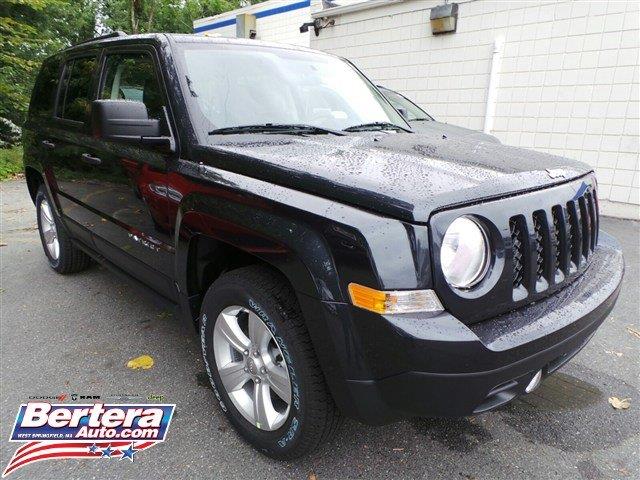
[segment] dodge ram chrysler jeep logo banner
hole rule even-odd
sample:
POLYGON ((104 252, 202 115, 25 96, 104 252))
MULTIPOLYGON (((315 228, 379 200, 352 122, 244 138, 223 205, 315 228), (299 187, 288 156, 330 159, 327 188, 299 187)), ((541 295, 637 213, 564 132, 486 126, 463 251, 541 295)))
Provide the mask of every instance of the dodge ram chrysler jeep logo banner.
POLYGON ((165 440, 175 405, 161 404, 51 404, 44 402, 31 402, 20 406, 10 440, 11 442, 28 442, 17 449, 3 473, 2 478, 20 468, 33 462, 50 459, 77 458, 127 459, 133 461, 137 453, 165 440))

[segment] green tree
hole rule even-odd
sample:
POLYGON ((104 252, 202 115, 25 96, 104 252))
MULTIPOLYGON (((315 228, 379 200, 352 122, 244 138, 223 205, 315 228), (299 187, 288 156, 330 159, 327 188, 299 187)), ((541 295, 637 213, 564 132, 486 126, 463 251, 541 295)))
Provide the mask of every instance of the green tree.
POLYGON ((95 29, 96 2, 92 0, 1 0, 0 5, 0 116, 18 125, 23 124, 34 79, 42 59, 57 51, 78 41, 93 36, 95 29))
POLYGON ((242 0, 103 0, 101 11, 104 17, 104 25, 112 30, 120 30, 130 33, 165 32, 184 33, 192 32, 194 19, 215 15, 238 8, 246 3, 258 3, 265 0, 256 0, 243 2, 242 0))
POLYGON ((264 0, 237 0, 0 0, 0 118, 10 122, 0 122, 3 143, 16 136, 12 124, 20 126, 24 122, 34 80, 43 59, 61 49, 78 42, 95 36, 98 30, 121 30, 131 33, 142 33, 156 31, 189 33, 194 19, 214 15, 237 8, 247 3, 257 3, 264 0))

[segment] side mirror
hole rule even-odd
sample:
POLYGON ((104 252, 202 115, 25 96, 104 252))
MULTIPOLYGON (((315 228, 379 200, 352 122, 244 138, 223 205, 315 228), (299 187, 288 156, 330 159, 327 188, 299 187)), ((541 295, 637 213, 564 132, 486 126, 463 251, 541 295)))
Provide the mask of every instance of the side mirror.
POLYGON ((94 100, 92 104, 91 115, 93 136, 104 140, 153 146, 173 152, 175 148, 171 137, 161 135, 160 119, 149 119, 146 107, 143 102, 124 100, 94 100))
POLYGON ((399 107, 397 110, 402 116, 405 120, 408 120, 408 113, 406 109, 405 108, 399 107))

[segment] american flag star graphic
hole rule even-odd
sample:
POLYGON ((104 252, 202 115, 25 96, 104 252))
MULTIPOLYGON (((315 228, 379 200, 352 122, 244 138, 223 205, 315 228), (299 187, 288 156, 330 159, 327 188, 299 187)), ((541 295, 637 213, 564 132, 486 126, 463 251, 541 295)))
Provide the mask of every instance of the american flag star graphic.
POLYGON ((160 442, 154 441, 115 441, 81 442, 31 441, 18 448, 3 473, 2 479, 16 470, 32 463, 43 460, 71 458, 114 458, 134 460, 135 454, 160 442))

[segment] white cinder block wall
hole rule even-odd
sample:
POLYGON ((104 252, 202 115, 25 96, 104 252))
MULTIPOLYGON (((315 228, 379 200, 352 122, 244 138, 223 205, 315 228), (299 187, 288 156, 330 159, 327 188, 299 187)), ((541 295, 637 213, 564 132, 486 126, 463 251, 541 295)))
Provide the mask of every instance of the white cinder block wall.
POLYGON ((310 21, 310 4, 315 4, 317 0, 272 0, 239 9, 215 16, 194 21, 194 33, 225 37, 236 38, 236 25, 235 21, 237 14, 248 13, 256 15, 256 39, 290 44, 308 47, 310 42, 310 33, 300 33, 299 28, 303 23, 310 21))
POLYGON ((505 143, 540 150, 581 160, 595 167, 599 182, 600 197, 616 203, 602 202, 602 212, 634 218, 640 217, 639 112, 639 1, 578 1, 460 0, 457 33, 433 36, 430 27, 430 8, 445 2, 432 0, 368 0, 359 7, 369 7, 344 13, 344 7, 321 12, 335 19, 336 25, 322 30, 319 37, 311 36, 311 47, 348 57, 376 82, 400 91, 416 101, 439 120, 479 130, 484 126, 485 106, 494 38, 504 34, 505 42, 493 133, 505 143))

